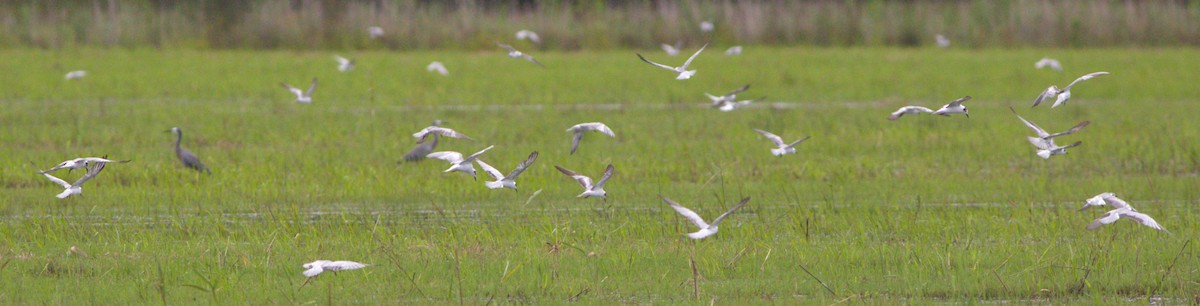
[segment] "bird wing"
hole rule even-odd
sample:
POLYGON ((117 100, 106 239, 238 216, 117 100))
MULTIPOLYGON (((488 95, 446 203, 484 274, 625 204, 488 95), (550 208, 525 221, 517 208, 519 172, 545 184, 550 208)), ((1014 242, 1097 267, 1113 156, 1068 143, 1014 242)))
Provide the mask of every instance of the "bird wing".
POLYGON ((413 137, 420 139, 418 143, 424 142, 424 141, 428 134, 433 133, 448 137, 460 139, 466 139, 473 140, 473 139, 459 132, 452 129, 441 127, 435 126, 431 126, 425 128, 418 132, 413 134, 413 137))
POLYGON ((705 229, 709 227, 709 224, 701 217, 693 211, 687 208, 682 206, 675 202, 667 198, 660 195, 660 197, 676 211, 701 229, 705 229))
POLYGON ((790 148, 796 146, 796 145, 805 141, 809 139, 810 137, 811 136, 807 136, 803 138, 795 141, 786 146, 790 148))
POLYGON ((927 113, 931 113, 934 111, 926 107, 916 106, 904 106, 893 112, 892 112, 888 118, 890 120, 896 120, 902 116, 910 111, 915 111, 927 113))
POLYGON ((1107 72, 1095 72, 1080 77, 1075 80, 1063 89, 1064 91, 1068 90, 1074 85, 1079 82, 1088 80, 1096 77, 1111 74, 1107 72))
POLYGON ((1127 208, 1132 210, 1132 207, 1125 201, 1115 196, 1115 194, 1110 192, 1111 193, 1103 193, 1097 196, 1103 199, 1105 203, 1119 209, 1123 208, 1127 208))
POLYGON ((639 53, 640 54, 637 54, 639 58, 645 62, 655 66, 661 67, 661 68, 673 71, 675 71, 675 69, 676 68, 665 65, 654 62, 649 60, 645 58, 639 53))
POLYGON ((340 64, 338 65, 345 65, 350 63, 350 60, 341 56, 336 55, 334 56, 335 60, 340 64))
POLYGON ((314 78, 310 86, 304 94, 306 96, 311 96, 311 95, 317 86, 317 78, 314 78))
POLYGON ((1166 231, 1162 226, 1158 224, 1155 220, 1148 215, 1135 211, 1131 209, 1127 209, 1119 212, 1120 216, 1134 221, 1146 226, 1159 230, 1166 231))
POLYGON ((502 173, 490 165, 485 162, 481 159, 475 159, 474 161, 480 165, 483 169, 488 174, 498 181, 504 179, 504 177, 502 173))
POLYGON ((574 179, 579 183, 586 189, 590 190, 592 187, 592 182, 590 178, 586 176, 578 174, 572 171, 556 165, 555 168, 564 174, 574 179))
POLYGON ((1076 147, 1082 144, 1082 141, 1075 141, 1077 142, 1064 146, 1060 147, 1063 149, 1076 147))
POLYGON ((1036 147, 1043 150, 1050 150, 1057 146, 1054 142, 1052 138, 1047 139, 1045 138, 1031 136, 1027 136, 1028 141, 1036 147))
POLYGON ((592 129, 603 134, 607 135, 611 137, 615 137, 615 133, 606 125, 602 123, 597 122, 591 124, 592 129))
POLYGON ((679 55, 678 54, 678 49, 674 46, 663 43, 662 42, 661 47, 664 51, 666 53, 671 56, 679 55))
POLYGON ((87 174, 75 182, 71 187, 79 187, 83 185, 87 181, 93 178, 99 174, 103 170, 107 163, 102 162, 98 162, 88 170, 87 174))
POLYGON ((750 201, 750 197, 745 197, 747 198, 742 199, 740 203, 725 213, 721 215, 712 222, 711 226, 717 226, 724 219, 747 204, 750 201))
POLYGON ((1057 87, 1052 85, 1042 92, 1034 101, 1033 106, 1036 106, 1042 102, 1042 101, 1058 95, 1059 91, 1057 87))
POLYGON ((521 163, 512 171, 506 176, 502 179, 509 180, 514 180, 522 173, 526 170, 535 162, 539 155, 538 151, 533 151, 527 158, 526 160, 521 163))
POLYGON ((714 107, 720 104, 726 100, 725 97, 718 97, 706 92, 707 93, 703 93, 711 100, 712 100, 713 104, 714 107))
POLYGON ((351 261, 333 261, 322 265, 323 269, 334 271, 347 270, 360 269, 368 266, 369 265, 351 261))
POLYGON ((520 52, 516 50, 516 49, 509 45, 497 42, 496 43, 497 45, 509 51, 510 52, 520 52))
POLYGON ((753 130, 757 132, 768 138, 770 140, 776 145, 779 146, 783 146, 786 144, 782 138, 781 137, 769 132, 763 130, 757 129, 753 130))
POLYGON ((292 93, 298 96, 298 97, 303 95, 303 91, 299 89, 285 83, 281 82, 280 85, 284 88, 288 90, 292 93))
POLYGON ((1039 137, 1046 138, 1050 135, 1046 131, 1035 124, 1025 119, 1021 116, 1015 112, 1015 110, 1010 105, 1010 111, 1015 115, 1028 127, 1034 131, 1039 137))
POLYGON ((303 275, 307 277, 313 277, 322 273, 323 272, 323 268, 321 265, 317 264, 312 264, 308 270, 303 271, 303 275))
POLYGON ((969 96, 965 96, 962 98, 960 98, 946 105, 949 107, 955 107, 959 106, 964 102, 969 100, 973 97, 969 96))
POLYGON ((570 152, 573 155, 576 151, 583 136, 584 131, 575 131, 572 140, 572 146, 570 152))
POLYGON ((452 151, 441 151, 428 154, 425 157, 439 159, 453 163, 457 164, 463 162, 463 157, 461 153, 452 151))
POLYGON ((72 185, 63 180, 56 177, 50 174, 45 172, 41 172, 41 174, 55 183, 63 187, 64 188, 70 188, 72 185))
POLYGON ((602 189, 604 185, 615 173, 615 169, 613 165, 609 164, 601 177, 594 186, 594 189, 602 189))
POLYGON ((494 147, 495 146, 490 146, 488 147, 483 149, 469 156, 464 159, 465 162, 470 162, 476 159, 476 158, 494 147))
POLYGON ((681 66, 681 70, 686 70, 686 69, 699 54, 707 47, 708 43, 706 43, 698 50, 681 66))
POLYGON ((728 97, 731 98, 737 94, 744 92, 748 90, 751 84, 747 84, 724 95, 724 97, 728 97))
POLYGON ((1112 210, 1107 212, 1099 218, 1090 223, 1086 228, 1089 230, 1094 230, 1098 228, 1103 225, 1110 224, 1116 221, 1120 218, 1119 210, 1112 210))
POLYGON ((1043 138, 1052 138, 1060 136, 1067 135, 1077 132, 1090 124, 1090 121, 1083 121, 1070 129, 1066 131, 1048 135, 1043 138))

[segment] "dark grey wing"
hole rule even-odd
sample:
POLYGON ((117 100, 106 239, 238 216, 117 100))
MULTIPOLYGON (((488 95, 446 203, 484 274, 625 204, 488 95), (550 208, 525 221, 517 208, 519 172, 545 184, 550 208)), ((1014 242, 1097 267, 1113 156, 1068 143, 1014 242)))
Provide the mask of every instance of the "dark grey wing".
POLYGON ((807 136, 803 138, 795 141, 789 144, 788 145, 789 148, 794 147, 798 144, 803 142, 809 139, 810 137, 811 136, 807 136))
POLYGON ((537 151, 533 151, 528 157, 525 161, 520 164, 512 171, 506 176, 502 179, 515 180, 518 176, 526 170, 535 162, 538 157, 539 153, 537 151))
POLYGON ((748 84, 741 87, 730 92, 725 95, 726 97, 733 96, 740 93, 744 92, 748 90, 750 86, 750 84, 748 84))
POLYGON ((211 170, 204 164, 200 160, 196 155, 189 151, 185 149, 180 149, 179 153, 179 157, 181 161, 186 167, 191 168, 198 171, 205 172, 211 174, 211 170))
POLYGON ((602 189, 604 184, 614 175, 615 169, 613 165, 609 164, 601 178, 598 180, 593 189, 602 189))
POLYGON ((105 167, 107 163, 101 162, 96 162, 94 166, 89 169, 87 174, 75 182, 70 186, 75 187, 80 187, 87 181, 93 178, 99 174, 105 167))
POLYGON ((1070 129, 1066 131, 1048 135, 1049 136, 1044 136, 1044 138, 1052 138, 1060 136, 1067 135, 1077 132, 1090 124, 1090 121, 1083 121, 1070 129))

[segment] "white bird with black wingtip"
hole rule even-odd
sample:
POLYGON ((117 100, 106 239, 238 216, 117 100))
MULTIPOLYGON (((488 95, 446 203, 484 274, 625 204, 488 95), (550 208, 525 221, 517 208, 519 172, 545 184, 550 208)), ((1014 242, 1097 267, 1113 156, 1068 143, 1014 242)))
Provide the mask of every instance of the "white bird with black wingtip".
POLYGON ((451 163, 451 167, 442 172, 446 173, 457 171, 470 174, 474 178, 476 178, 476 170, 474 167, 474 161, 482 154, 494 147, 495 146, 491 146, 464 158, 461 153, 453 151, 446 151, 434 152, 427 155, 428 158, 440 159, 451 163))
POLYGON ((537 151, 533 151, 530 155, 511 172, 509 174, 505 175, 481 159, 476 159, 475 162, 478 163, 485 173, 489 174, 495 181, 485 182, 485 186, 491 189, 507 188, 517 190, 517 187, 515 181, 518 176, 529 168, 536 160, 539 154, 537 151))
POLYGON ((770 150, 771 154, 778 157, 789 154, 795 154, 796 152, 795 146, 807 140, 811 137, 807 136, 791 143, 787 143, 779 136, 763 130, 757 129, 753 130, 769 139, 776 147, 770 150))
POLYGON ((515 59, 524 59, 535 64, 544 68, 545 66, 530 55, 522 52, 509 45, 497 42, 496 43, 497 45, 507 50, 508 57, 515 59))
POLYGON ((589 123, 583 123, 575 125, 566 130, 573 133, 572 144, 570 154, 575 153, 583 137, 585 132, 591 131, 595 131, 608 136, 615 138, 615 134, 608 126, 603 123, 597 122, 593 122, 589 123))
POLYGON ((1083 121, 1066 131, 1052 134, 1046 131, 1030 121, 1027 120, 1016 113, 1016 111, 1011 106, 1010 109, 1025 125, 1036 133, 1037 137, 1031 136, 1027 136, 1028 141, 1039 149, 1035 153, 1040 157, 1047 159, 1053 156, 1066 154, 1066 149, 1081 145, 1079 141, 1066 146, 1059 146, 1054 142, 1054 138, 1061 136, 1072 134, 1079 131, 1090 124, 1090 121, 1083 121))
POLYGON ((969 114, 966 107, 962 105, 964 102, 970 100, 972 96, 966 96, 956 100, 943 106, 932 113, 935 115, 949 116, 953 114, 962 114, 969 118, 969 114))
POLYGON ((663 201, 670 205, 673 209, 696 225, 701 230, 686 234, 689 238, 697 240, 705 238, 718 233, 718 225, 726 218, 744 206, 750 201, 750 197, 743 198, 739 204, 718 217, 710 224, 706 222, 703 218, 693 211, 665 197, 660 195, 663 201))
POLYGON ((296 102, 305 103, 312 103, 312 94, 315 89, 317 85, 317 78, 314 78, 310 86, 307 91, 303 91, 298 88, 292 86, 288 84, 281 82, 280 85, 296 96, 296 102))
POLYGON ((1075 80, 1065 87, 1060 89, 1053 85, 1049 87, 1038 96, 1033 103, 1034 108, 1044 100, 1052 98, 1056 98, 1055 102, 1051 105, 1051 109, 1064 104, 1071 98, 1071 88, 1078 83, 1084 81, 1089 80, 1093 78, 1111 74, 1108 72, 1095 72, 1080 77, 1075 80))
POLYGON ((649 64, 677 73, 676 80, 683 80, 690 79, 695 74, 697 70, 687 70, 687 69, 696 57, 707 47, 708 43, 706 43, 690 57, 688 59, 682 66, 677 67, 673 67, 661 64, 648 60, 639 53, 637 54, 640 59, 649 64))
POLYGON ((1111 224, 1120 219, 1128 219, 1154 229, 1169 232, 1148 215, 1139 212, 1122 199, 1116 197, 1114 193, 1106 192, 1093 197, 1086 200, 1084 206, 1079 210, 1081 211, 1090 207, 1110 205, 1115 208, 1107 212, 1100 217, 1089 224, 1086 228, 1089 230, 1094 230, 1104 225, 1111 224))
POLYGON ((575 172, 556 165, 555 168, 564 174, 577 181, 584 189, 584 191, 576 197, 581 198, 597 197, 606 200, 607 193, 603 188, 605 184, 615 173, 615 169, 613 165, 609 164, 601 178, 593 184, 592 178, 579 174, 575 172))

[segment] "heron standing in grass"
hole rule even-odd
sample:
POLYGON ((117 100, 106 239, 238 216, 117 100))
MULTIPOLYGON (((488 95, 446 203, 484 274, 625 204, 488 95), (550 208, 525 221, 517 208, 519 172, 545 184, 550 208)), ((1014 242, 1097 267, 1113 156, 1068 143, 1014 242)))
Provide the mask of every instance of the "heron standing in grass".
POLYGON ((211 170, 201 162, 197 156, 188 150, 181 148, 182 132, 180 128, 176 127, 172 127, 169 131, 176 135, 175 152, 180 161, 187 167, 201 172, 205 172, 211 175, 211 170))
MULTIPOLYGON (((426 158, 426 155, 433 152, 438 144, 439 138, 439 134, 433 132, 432 141, 421 142, 411 150, 403 156, 405 162, 418 162, 426 158)), ((431 125, 433 127, 438 127, 446 122, 439 120, 434 120, 431 125)))

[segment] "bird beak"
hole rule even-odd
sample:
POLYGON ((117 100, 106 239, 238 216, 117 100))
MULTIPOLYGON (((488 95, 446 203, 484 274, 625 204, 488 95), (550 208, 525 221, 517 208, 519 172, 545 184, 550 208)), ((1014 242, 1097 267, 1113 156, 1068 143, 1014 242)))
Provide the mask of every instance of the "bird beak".
POLYGON ((965 115, 968 119, 969 118, 969 114, 965 113, 964 112, 964 117, 965 115))

